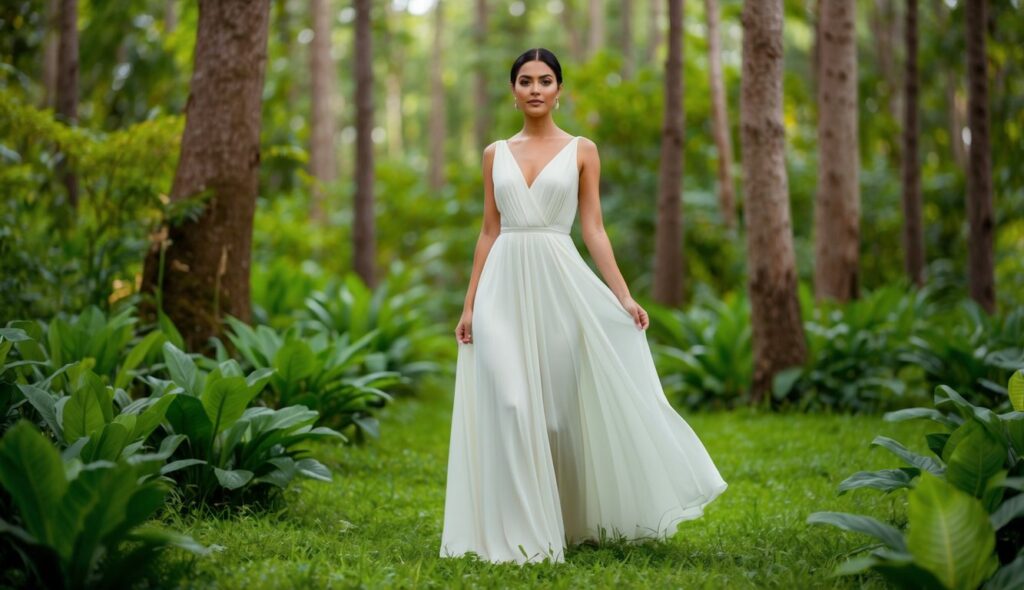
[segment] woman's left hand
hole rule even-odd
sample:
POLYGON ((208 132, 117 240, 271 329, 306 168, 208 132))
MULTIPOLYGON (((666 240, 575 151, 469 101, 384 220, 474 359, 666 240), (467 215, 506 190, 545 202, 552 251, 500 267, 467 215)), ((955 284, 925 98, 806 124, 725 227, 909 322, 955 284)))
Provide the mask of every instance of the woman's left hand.
POLYGON ((642 330, 646 330, 649 324, 649 317, 646 311, 631 297, 627 297, 620 301, 622 305, 630 314, 633 318, 635 324, 642 330))

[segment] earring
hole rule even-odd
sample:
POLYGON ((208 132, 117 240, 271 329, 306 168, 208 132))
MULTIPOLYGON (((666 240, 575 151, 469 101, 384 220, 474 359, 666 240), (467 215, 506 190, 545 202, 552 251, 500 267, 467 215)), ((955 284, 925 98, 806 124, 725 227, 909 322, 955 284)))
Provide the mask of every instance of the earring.
POLYGON ((556 99, 556 111, 559 107, 559 100, 557 96, 556 99))
POLYGON ((518 104, 516 100, 514 98, 513 105, 515 110, 518 110, 518 104))

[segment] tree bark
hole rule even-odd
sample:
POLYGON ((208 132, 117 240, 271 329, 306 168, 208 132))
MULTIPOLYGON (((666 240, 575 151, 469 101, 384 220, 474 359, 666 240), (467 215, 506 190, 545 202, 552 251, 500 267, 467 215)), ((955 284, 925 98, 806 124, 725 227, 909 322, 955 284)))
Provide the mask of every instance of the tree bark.
POLYGON ((710 86, 712 98, 713 128, 718 154, 719 199, 722 218, 725 226, 731 230, 735 228, 736 223, 734 187, 731 174, 732 166, 732 151, 727 110, 727 102, 721 60, 721 49, 719 27, 719 9, 717 0, 705 0, 705 7, 707 22, 710 86))
POLYGON ((569 52, 573 60, 578 63, 584 61, 585 57, 580 36, 580 27, 577 21, 576 3, 575 0, 564 0, 561 15, 563 29, 565 33, 569 52))
POLYGON ((588 58, 592 58, 597 52, 603 48, 605 41, 605 11, 604 0, 590 0, 589 9, 589 31, 588 58))
POLYGON ((904 266, 909 280, 920 287, 924 285, 924 271, 925 261, 920 174, 918 148, 918 48, 917 25, 917 0, 907 0, 904 31, 906 59, 904 78, 904 119, 902 161, 903 197, 902 202, 904 219, 903 232, 904 266))
POLYGON ((178 0, 165 0, 164 7, 165 8, 164 15, 164 33, 172 33, 177 29, 178 19, 177 7, 176 5, 178 0))
POLYGON ((623 0, 620 2, 621 48, 623 56, 623 68, 622 72, 623 78, 628 80, 633 78, 635 71, 633 30, 633 13, 634 7, 633 0, 623 0))
POLYGON ((210 337, 220 334, 221 319, 229 314, 245 321, 250 321, 250 272, 253 219, 257 194, 260 153, 261 102, 267 55, 269 0, 200 0, 193 71, 178 165, 169 197, 173 203, 207 192, 210 197, 197 221, 184 221, 165 230, 169 241, 153 245, 145 260, 142 287, 143 293, 156 293, 159 287, 161 245, 166 247, 162 289, 162 307, 184 337, 188 348, 194 350, 206 345, 210 337))
POLYGON ((649 11, 648 20, 648 30, 646 50, 646 62, 652 62, 656 60, 658 49, 661 43, 662 31, 660 23, 662 7, 664 0, 648 0, 649 11))
POLYGON ((967 198, 966 207, 969 227, 968 242, 968 279, 970 296, 990 314, 996 312, 994 265, 994 225, 989 125, 986 36, 987 0, 968 0, 966 6, 968 94, 968 122, 970 130, 970 143, 968 151, 967 198))
POLYGON ((58 61, 60 38, 59 26, 60 20, 60 0, 47 0, 44 24, 44 32, 42 66, 42 85, 44 91, 40 101, 40 107, 44 109, 55 108, 56 104, 58 69, 58 61))
POLYGON ((322 224, 326 222, 327 216, 326 194, 324 184, 332 182, 337 178, 334 147, 335 127, 332 106, 332 97, 335 81, 334 65, 331 56, 331 12, 328 0, 312 0, 310 6, 311 17, 314 35, 310 48, 311 98, 310 139, 310 174, 315 180, 311 194, 312 200, 310 214, 312 220, 322 224))
POLYGON ((749 265, 748 285, 751 307, 754 371, 751 399, 756 405, 766 394, 770 397, 773 378, 781 370, 804 363, 807 352, 797 295, 797 278, 789 206, 788 181, 785 163, 785 130, 783 122, 783 0, 745 0, 742 17, 743 28, 741 100, 740 110, 742 166, 745 191, 745 219, 749 265))
POLYGON ((353 262, 355 271, 370 288, 376 288, 375 263, 374 182, 374 154, 372 137, 373 123, 373 94, 371 0, 355 0, 355 92, 356 114, 356 178, 353 226, 353 262))
POLYGON ((385 78, 385 125, 387 133, 387 156, 394 159, 401 159, 404 155, 404 133, 402 108, 403 86, 403 64, 405 60, 405 43, 394 39, 393 30, 401 28, 405 10, 396 10, 395 4, 387 3, 385 11, 386 24, 382 32, 382 47, 386 48, 388 56, 385 78))
MULTIPOLYGON (((60 39, 58 49, 56 112, 60 119, 69 125, 75 125, 77 121, 79 62, 78 19, 78 0, 61 0, 59 20, 60 39)), ((77 177, 66 167, 66 160, 62 158, 56 173, 61 177, 67 193, 69 209, 77 209, 79 197, 77 177)))
POLYGON ((823 0, 821 20, 821 69, 819 73, 818 107, 819 175, 814 217, 815 223, 815 291, 818 299, 831 298, 844 302, 859 296, 859 223, 860 213, 856 37, 855 32, 855 2, 851 0, 823 0))
POLYGON ((683 229, 681 207, 681 199, 684 164, 683 142, 684 138, 683 83, 683 0, 669 0, 668 7, 669 22, 668 43, 668 52, 665 63, 665 100, 661 150, 659 188, 656 226, 653 297, 659 304, 672 306, 680 305, 682 299, 683 243, 683 229))
POLYGON ((487 0, 476 0, 474 16, 474 41, 476 48, 475 54, 474 81, 474 132, 476 153, 481 152, 491 141, 490 105, 488 88, 489 80, 489 74, 485 57, 487 46, 487 0))
POLYGON ((443 75, 444 53, 444 4, 441 0, 437 0, 434 9, 435 13, 431 67, 431 118, 429 124, 430 128, 429 179, 429 184, 432 189, 437 190, 441 189, 445 182, 445 149, 447 130, 446 96, 443 75))

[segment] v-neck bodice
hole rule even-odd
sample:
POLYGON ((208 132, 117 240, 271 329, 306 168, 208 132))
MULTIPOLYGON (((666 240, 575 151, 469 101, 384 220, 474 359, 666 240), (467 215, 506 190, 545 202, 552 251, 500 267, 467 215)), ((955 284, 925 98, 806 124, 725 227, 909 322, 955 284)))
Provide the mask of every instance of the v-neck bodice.
POLYGON ((525 177, 506 140, 499 140, 492 170, 495 198, 501 217, 501 226, 513 228, 533 227, 550 228, 560 233, 569 233, 577 210, 579 171, 577 166, 578 136, 574 136, 539 171, 532 184, 528 184, 525 177))

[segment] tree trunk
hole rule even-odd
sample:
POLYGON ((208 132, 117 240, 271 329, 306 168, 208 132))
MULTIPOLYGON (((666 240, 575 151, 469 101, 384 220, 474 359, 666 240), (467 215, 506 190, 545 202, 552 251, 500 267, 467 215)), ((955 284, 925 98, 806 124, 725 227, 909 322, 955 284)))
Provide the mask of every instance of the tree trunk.
POLYGON ((475 147, 477 152, 481 152, 491 141, 492 132, 490 118, 491 107, 489 97, 488 86, 490 81, 486 58, 488 45, 487 40, 487 0, 476 0, 475 4, 474 23, 475 62, 474 73, 474 127, 475 147))
POLYGON ((388 56, 385 77, 385 124, 387 141, 386 146, 388 158, 399 160, 404 156, 404 135, 402 106, 403 86, 403 64, 405 60, 405 43, 394 39, 393 31, 401 27, 405 11, 396 9, 395 4, 388 2, 385 8, 385 25, 382 31, 382 47, 386 48, 388 56))
POLYGON ((815 242, 815 291, 818 299, 831 298, 844 302, 859 296, 859 222, 860 214, 856 40, 855 35, 855 2, 851 0, 823 0, 821 20, 821 69, 819 73, 818 110, 819 172, 814 218, 815 242))
POLYGON ((59 29, 60 17, 60 0, 47 0, 45 13, 42 67, 42 78, 43 92, 39 106, 44 109, 55 108, 56 104, 58 69, 58 60, 60 37, 59 29))
POLYGON ((604 0, 590 0, 589 7, 589 31, 588 58, 592 58, 597 52, 603 48, 605 41, 605 11, 604 0))
POLYGON ((623 56, 623 78, 628 80, 633 78, 635 71, 633 30, 633 13, 634 7, 633 0, 624 0, 620 3, 621 49, 623 56))
POLYGON ((561 14, 562 24, 562 28, 566 36, 568 50, 573 62, 580 63, 585 60, 584 52, 580 35, 580 27, 577 21, 576 0, 565 0, 562 2, 563 8, 561 14))
POLYGON ((994 224, 989 125, 986 38, 987 0, 967 0, 966 8, 968 92, 968 122, 970 130, 970 143, 968 151, 967 196, 966 208, 969 227, 968 242, 968 279, 970 296, 990 314, 996 311, 993 243, 994 239, 994 224))
POLYGON ((657 58, 658 47, 661 43, 662 30, 660 22, 661 18, 661 11, 664 0, 648 0, 649 3, 648 30, 646 50, 646 62, 654 62, 657 58))
POLYGON ((434 9, 435 13, 431 67, 431 111, 432 115, 429 123, 430 133, 429 141, 430 145, 429 162, 429 184, 432 189, 438 190, 443 187, 445 180, 445 149, 447 130, 446 96, 443 75, 444 53, 444 5, 442 0, 437 0, 434 9))
POLYGON ((661 305, 678 306, 682 301, 683 243, 683 229, 681 209, 681 198, 684 164, 683 142, 684 138, 683 81, 683 0, 669 0, 668 7, 669 20, 668 49, 665 65, 665 102, 661 150, 659 188, 656 226, 653 297, 661 305))
POLYGON ((326 193, 324 184, 332 182, 337 178, 334 147, 335 127, 332 106, 332 96, 335 85, 334 65, 331 56, 331 12, 328 0, 312 0, 310 6, 311 17, 314 35, 310 48, 311 94, 310 141, 310 174, 315 179, 311 194, 312 200, 310 214, 312 220, 322 224, 326 222, 327 216, 326 193))
POLYGON ((267 55, 269 0, 200 0, 193 72, 178 165, 170 194, 173 203, 207 192, 210 198, 196 221, 184 221, 166 230, 169 241, 154 244, 145 261, 142 288, 143 293, 158 293, 161 245, 166 247, 161 294, 163 308, 184 337, 189 350, 206 345, 210 337, 220 334, 221 319, 229 314, 247 322, 250 318, 250 271, 253 218, 257 193, 260 155, 261 103, 267 55))
MULTIPOLYGON (((60 37, 58 51, 56 113, 67 125, 76 125, 77 119, 79 63, 78 20, 78 0, 61 0, 59 20, 60 37)), ((62 157, 57 172, 66 189, 69 208, 73 210, 77 208, 79 197, 77 177, 66 167, 66 161, 62 157)))
POLYGON ((923 286, 925 258, 923 233, 922 202, 918 148, 918 48, 917 25, 917 0, 907 0, 905 18, 905 41, 906 61, 904 77, 904 119, 902 161, 903 197, 902 201, 904 218, 903 233, 904 265, 908 278, 918 286, 923 286))
POLYGON ((176 4, 178 0, 165 0, 164 6, 165 10, 164 15, 164 33, 172 33, 177 29, 178 19, 177 7, 176 4))
POLYGON ((804 363, 807 352, 797 295, 797 278, 789 206, 788 183, 785 161, 785 128, 783 122, 783 0, 745 0, 742 17, 743 29, 740 121, 742 130, 741 155, 745 193, 745 222, 748 244, 748 286, 750 298, 754 363, 752 400, 756 405, 767 394, 770 398, 773 378, 781 370, 804 363))
POLYGON ((373 96, 371 0, 355 0, 355 92, 356 114, 356 181, 354 203, 353 234, 353 263, 356 272, 370 288, 376 288, 375 263, 374 187, 374 154, 372 137, 373 123, 373 96))
POLYGON ((734 187, 731 174, 732 166, 732 151, 727 110, 727 102, 721 62, 721 50, 719 28, 719 10, 717 0, 705 0, 707 23, 710 83, 713 117, 713 130, 718 153, 719 200, 723 222, 728 229, 734 229, 736 224, 734 187))

